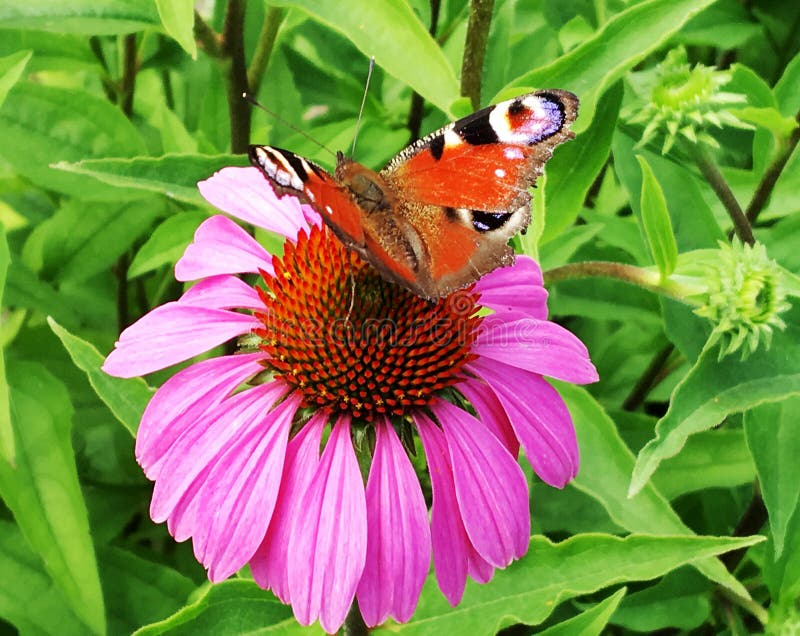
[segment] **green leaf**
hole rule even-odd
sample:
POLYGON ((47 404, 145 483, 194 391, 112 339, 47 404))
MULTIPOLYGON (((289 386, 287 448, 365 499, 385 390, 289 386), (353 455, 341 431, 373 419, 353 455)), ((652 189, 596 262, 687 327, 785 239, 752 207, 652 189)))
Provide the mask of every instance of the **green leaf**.
POLYGON ((5 295, 5 306, 10 307, 31 309, 45 315, 52 315, 60 322, 71 327, 77 326, 80 322, 76 314, 64 301, 64 297, 49 284, 39 279, 36 274, 18 260, 10 264, 5 295))
POLYGON ((768 511, 776 559, 782 555, 788 525, 800 502, 800 464, 797 460, 800 455, 800 428, 797 421, 797 414, 800 408, 800 397, 793 397, 781 402, 761 405, 747 412, 744 419, 744 428, 749 448, 755 462, 764 501, 768 511))
POLYGON ((159 158, 143 157, 128 159, 102 159, 79 161, 75 163, 61 162, 52 167, 74 174, 87 175, 98 181, 117 188, 135 188, 143 191, 160 193, 179 201, 199 205, 206 203, 197 189, 197 182, 210 177, 216 171, 228 166, 242 166, 249 165, 247 158, 240 155, 186 155, 170 154, 159 158))
POLYGON ((28 541, 43 560, 46 568, 56 585, 63 591, 74 613, 84 621, 92 633, 105 634, 105 621, 101 588, 89 529, 87 513, 80 488, 70 436, 73 407, 65 387, 40 364, 19 362, 10 367, 12 416, 17 450, 14 466, 0 460, 0 493, 14 516, 28 541))
POLYGON ((517 239, 519 242, 520 252, 529 256, 539 263, 539 245, 542 234, 545 228, 546 218, 546 189, 547 175, 545 174, 540 177, 537 188, 532 191, 531 212, 532 219, 528 230, 523 234, 518 235, 517 239))
POLYGON ((539 632, 539 636, 599 636, 605 632, 609 619, 615 612, 620 602, 628 589, 624 587, 591 608, 572 618, 539 632))
POLYGON ((51 169, 50 164, 60 161, 76 161, 87 158, 109 156, 121 157, 145 154, 144 143, 133 125, 120 110, 105 100, 79 90, 71 90, 21 81, 13 88, 0 112, 0 153, 16 171, 42 188, 92 199, 115 199, 132 194, 102 185, 91 179, 65 174, 51 169))
POLYGON ((613 623, 638 632, 653 633, 663 629, 674 628, 685 630, 697 629, 708 619, 710 612, 710 604, 708 596, 709 582, 690 568, 682 568, 668 574, 656 584, 626 597, 613 618, 613 623))
POLYGON ((661 275, 662 280, 666 279, 674 270, 677 263, 678 253, 666 201, 661 187, 652 170, 643 156, 637 156, 642 172, 642 187, 640 205, 643 228, 652 255, 661 275))
POLYGON ((768 548, 763 569, 764 579, 772 598, 771 613, 776 610, 779 615, 783 609, 796 610, 797 599, 800 598, 800 514, 796 510, 786 530, 784 548, 780 558, 776 559, 771 558, 775 551, 768 548))
POLYGON ((57 634, 67 636, 82 636, 86 633, 87 627, 70 608, 65 599, 46 572, 38 555, 33 552, 17 526, 5 520, 0 520, 0 569, 3 573, 6 584, 0 586, 0 616, 18 629, 20 634, 57 634))
POLYGON ((587 223, 570 227, 561 233, 558 241, 551 241, 540 247, 540 265, 544 271, 567 263, 580 248, 594 238, 604 227, 603 223, 587 223))
POLYGON ((153 123, 160 129, 163 150, 165 154, 173 153, 198 154, 198 146, 197 142, 194 138, 187 130, 182 120, 165 103, 161 103, 158 108, 153 123))
POLYGON ((186 212, 170 216, 157 227, 136 254, 128 270, 128 278, 131 279, 167 264, 173 264, 178 260, 191 240, 199 225, 208 217, 200 212, 186 212))
POLYGON ((193 59, 197 59, 197 48, 194 36, 194 0, 155 0, 161 22, 166 32, 177 41, 180 45, 193 59))
POLYGON ((708 185, 702 182, 683 165, 649 152, 643 152, 634 150, 635 140, 621 132, 614 136, 612 147, 614 162, 614 169, 620 182, 628 193, 630 205, 638 219, 642 214, 640 207, 642 184, 642 172, 640 166, 635 159, 638 154, 643 154, 662 188, 671 217, 671 222, 679 253, 700 248, 716 248, 718 241, 727 239, 715 218, 712 210, 704 198, 704 189, 711 193, 708 185))
POLYGON ((48 323, 53 331, 60 339, 76 366, 85 372, 92 386, 103 401, 122 424, 135 436, 142 415, 146 406, 153 394, 153 390, 141 378, 123 379, 111 377, 100 369, 105 358, 91 344, 67 331, 51 318, 48 318, 48 323))
POLYGON ((774 107, 748 107, 728 109, 730 113, 743 121, 765 129, 774 135, 781 137, 788 137, 791 133, 798 125, 793 116, 783 115, 774 107))
POLYGON ((583 206, 587 194, 608 158, 614 133, 623 91, 622 85, 618 84, 611 88, 603 97, 598 105, 597 113, 590 127, 572 141, 557 148, 547 166, 548 181, 546 186, 547 206, 547 220, 542 241, 544 245, 559 236, 574 223, 583 206))
POLYGON ((140 626, 162 620, 181 609, 185 604, 189 596, 196 588, 191 579, 168 567, 141 558, 131 553, 109 545, 98 554, 107 601, 110 620, 110 632, 118 634, 131 634, 140 626))
POLYGON ((188 605, 172 616, 160 622, 142 628, 135 632, 135 636, 153 636, 161 634, 169 634, 170 636, 204 634, 232 635, 245 633, 274 634, 296 633, 301 634, 323 634, 322 630, 316 625, 309 628, 299 628, 292 614, 290 607, 281 603, 270 593, 260 588, 252 581, 240 579, 231 579, 213 586, 207 586, 204 594, 192 604, 188 605), (231 622, 232 616, 236 616, 235 627, 231 622))
MULTIPOLYGON (((660 492, 649 482, 642 490, 630 497, 626 492, 634 462, 634 456, 621 438, 613 422, 598 403, 585 389, 564 383, 554 383, 567 405, 572 416, 580 446, 591 451, 583 453, 581 460, 581 470, 572 484, 601 503, 615 523, 632 532, 660 534, 667 533, 692 535, 692 531, 681 519, 660 492)), ((695 567, 706 576, 746 598, 750 595, 742 584, 716 559, 694 563, 695 567)))
POLYGON ((504 627, 514 623, 537 624, 546 619, 557 605, 567 599, 600 590, 615 584, 653 579, 690 562, 710 558, 727 551, 758 543, 763 537, 733 538, 718 537, 630 535, 624 538, 599 534, 581 534, 557 544, 542 536, 532 536, 527 555, 504 570, 496 572, 490 584, 484 585, 468 582, 463 599, 455 611, 436 587, 432 574, 428 579, 415 614, 409 623, 392 627, 396 633, 407 634, 495 633, 504 627))
POLYGON ((650 0, 632 6, 611 18, 595 36, 548 65, 525 74, 513 81, 502 93, 513 87, 532 87, 541 88, 556 87, 571 90, 581 98, 581 114, 574 128, 577 133, 588 128, 594 116, 597 102, 606 89, 625 73, 658 48, 683 26, 687 20, 715 1, 713 0, 650 0))
MULTIPOLYGON (((0 461, 4 460, 13 466, 15 455, 15 444, 10 412, 9 391, 5 369, 5 347, 0 346, 0 461)), ((4 226, 0 222, 0 306, 5 310, 4 296, 10 256, 4 226)))
POLYGON ((694 366, 675 389, 668 412, 656 425, 656 436, 639 453, 631 480, 630 493, 635 494, 643 488, 662 460, 678 454, 691 434, 717 426, 728 414, 745 411, 766 402, 778 401, 792 395, 800 394, 800 367, 796 364, 800 357, 800 323, 797 319, 798 310, 786 316, 788 325, 785 331, 775 331, 770 350, 759 349, 745 361, 727 357, 720 362, 716 346, 704 351, 694 366))
POLYGON ((679 454, 663 462, 653 477, 656 486, 670 501, 687 493, 713 488, 732 488, 751 483, 756 475, 756 469, 745 440, 744 431, 740 429, 720 429, 697 433, 688 439, 686 444, 679 454))
POLYGON ((38 226, 31 236, 41 250, 42 265, 40 275, 48 279, 54 279, 59 286, 65 283, 80 283, 112 267, 121 255, 125 253, 151 226, 154 219, 163 212, 164 205, 163 200, 153 197, 132 202, 117 204, 106 202, 89 202, 78 199, 69 200, 54 216, 38 226))
POLYGON ((407 2, 400 0, 386 0, 379 2, 368 0, 349 0, 346 11, 339 0, 275 0, 271 4, 298 8, 308 13, 318 20, 343 34, 365 55, 364 72, 366 77, 367 59, 374 55, 377 64, 386 71, 408 85, 426 99, 448 114, 452 103, 459 97, 459 86, 454 72, 438 45, 407 2))
POLYGON ((21 77, 26 66, 32 55, 32 51, 27 51, 23 50, 8 56, 0 58, 0 107, 2 107, 8 93, 21 77))
POLYGON ((71 0, 67 3, 56 0, 27 0, 23 2, 5 2, 0 5, 0 29, 33 29, 63 33, 77 33, 87 35, 108 35, 125 34, 159 26, 158 16, 152 3, 135 0, 71 0))
POLYGON ((774 94, 781 113, 788 116, 794 116, 800 109, 800 52, 798 52, 785 68, 781 77, 775 85, 774 90, 774 94))

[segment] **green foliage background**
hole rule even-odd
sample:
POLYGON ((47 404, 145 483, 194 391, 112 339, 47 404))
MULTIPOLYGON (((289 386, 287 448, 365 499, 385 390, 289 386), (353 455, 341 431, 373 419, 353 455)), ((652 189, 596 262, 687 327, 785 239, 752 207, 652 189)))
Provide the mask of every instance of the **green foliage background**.
MULTIPOLYGON (((412 102, 419 100, 423 134, 473 109, 459 87, 470 11, 468 0, 306 0, 199 2, 197 17, 191 0, 0 0, 0 250, 1 323, 0 404, 0 634, 211 634, 320 632, 296 625, 288 609, 242 574, 212 588, 187 544, 178 545, 147 516, 150 487, 133 460, 133 439, 144 405, 169 373, 126 382, 98 370, 121 328, 182 291, 171 268, 210 209, 194 185, 222 166, 247 164, 241 154, 246 141, 279 145, 329 164, 328 156, 290 127, 241 101, 241 89, 251 90, 280 117, 332 149, 350 148, 369 55, 377 64, 358 141, 357 160, 377 169, 411 139, 412 102), (433 5, 440 7, 434 36, 429 35, 433 5)), ((602 380, 587 389, 558 385, 575 419, 582 456, 581 474, 564 492, 548 488, 531 476, 533 535, 528 555, 483 586, 469 584, 462 605, 451 610, 430 578, 412 621, 391 630, 407 634, 492 633, 508 627, 508 634, 788 633, 800 623, 800 320, 792 308, 769 348, 742 360, 703 349, 712 327, 681 302, 612 277, 567 277, 549 284, 551 314, 586 341, 602 380)), ((745 96, 754 130, 715 130, 720 147, 712 158, 743 209, 760 193, 754 235, 786 270, 800 274, 800 155, 794 123, 800 110, 800 5, 794 0, 495 0, 480 84, 482 105, 535 88, 566 88, 582 99, 576 140, 558 149, 536 198, 535 230, 516 247, 538 256, 545 270, 596 260, 646 267, 655 264, 664 277, 696 251, 728 239, 732 221, 693 161, 674 153, 662 157, 659 143, 636 146, 643 132, 619 116, 634 105, 635 73, 653 68, 674 46, 685 45, 691 62, 729 68, 733 79, 724 89, 745 96)), ((261 236, 268 248, 280 249, 275 237, 261 236)))

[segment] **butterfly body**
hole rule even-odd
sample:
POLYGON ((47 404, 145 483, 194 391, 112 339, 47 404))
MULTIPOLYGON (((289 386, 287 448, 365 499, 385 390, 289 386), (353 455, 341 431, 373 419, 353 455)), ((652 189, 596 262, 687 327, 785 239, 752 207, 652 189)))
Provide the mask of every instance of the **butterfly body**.
POLYGON ((289 151, 266 146, 250 146, 250 160, 271 183, 278 194, 291 194, 312 205, 345 246, 356 251, 385 277, 424 297, 434 300, 473 282, 486 272, 513 262, 514 255, 507 240, 526 228, 530 221, 530 188, 557 145, 573 137, 569 127, 577 115, 578 98, 566 91, 554 90, 532 93, 491 106, 450 124, 405 148, 379 174, 339 153, 334 174, 289 151))

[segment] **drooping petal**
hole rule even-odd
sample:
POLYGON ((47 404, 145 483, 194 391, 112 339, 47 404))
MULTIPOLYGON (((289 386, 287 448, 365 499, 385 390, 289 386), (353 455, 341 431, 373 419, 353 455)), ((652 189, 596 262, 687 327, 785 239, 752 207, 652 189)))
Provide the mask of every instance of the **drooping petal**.
POLYGON ((231 339, 249 332, 261 324, 251 316, 224 310, 203 308, 172 301, 151 311, 121 333, 113 351, 107 357, 102 368, 109 375, 128 378, 150 373, 189 359, 231 339))
POLYGON ((350 437, 350 416, 342 416, 334 426, 313 479, 301 503, 304 514, 297 517, 291 533, 289 548, 289 590, 295 616, 301 624, 307 625, 319 618, 322 628, 329 632, 335 632, 343 623, 352 601, 365 564, 367 536, 365 490, 350 437))
POLYGON ((207 278, 200 281, 187 290, 178 301, 180 304, 190 305, 214 309, 244 308, 264 311, 264 304, 254 288, 235 276, 229 275, 221 275, 207 278))
POLYGON ((512 266, 495 269, 479 279, 474 288, 481 294, 480 303, 499 313, 508 312, 518 312, 522 315, 542 320, 547 319, 547 292, 543 286, 543 278, 539 265, 528 256, 518 255, 512 266))
POLYGON ((291 395, 267 414, 262 405, 260 417, 253 417, 247 431, 232 444, 212 469, 197 497, 203 504, 198 518, 199 531, 193 535, 194 554, 208 569, 209 579, 214 582, 223 580, 241 568, 253 555, 263 540, 276 503, 282 475, 289 430, 300 400, 299 395, 291 395))
POLYGON ((301 204, 294 196, 277 197, 270 183, 256 167, 227 167, 217 172, 210 178, 198 183, 198 188, 205 199, 219 209, 244 221, 294 240, 301 229, 308 229, 306 206, 301 204))
POLYGON ((190 366, 174 375, 161 386, 147 405, 136 436, 136 457, 148 478, 154 481, 158 476, 163 458, 171 446, 182 434, 186 428, 191 426, 219 404, 236 388, 247 379, 263 370, 261 362, 263 355, 259 353, 226 356, 205 360, 190 366))
POLYGON ((579 463, 578 447, 574 429, 569 411, 557 391, 539 375, 501 363, 478 359, 468 365, 469 369, 488 383, 487 389, 493 391, 502 404, 528 459, 537 475, 548 484, 561 488, 577 474, 579 463))
POLYGON ((481 329, 472 350, 480 356, 495 360, 530 371, 572 383, 582 384, 598 381, 597 372, 590 359, 585 345, 573 334, 559 325, 550 321, 528 318, 509 321, 497 316, 487 316, 481 325, 481 329))
POLYGON ((291 396, 271 411, 267 411, 274 397, 275 389, 257 387, 243 400, 231 399, 231 411, 219 414, 229 419, 215 421, 196 442, 192 451, 168 461, 156 486, 150 514, 158 522, 165 510, 169 510, 168 527, 178 541, 192 536, 195 557, 208 569, 209 579, 215 582, 225 579, 244 565, 253 555, 263 539, 275 505, 282 473, 289 428, 300 398, 291 396), (177 499, 166 492, 171 486, 184 494, 177 499), (219 435, 214 428, 229 429, 219 435))
POLYGON ((287 448, 282 481, 277 504, 267 532, 262 543, 250 561, 251 571, 256 582, 265 589, 272 589, 276 596, 285 603, 290 603, 288 576, 288 551, 292 527, 296 518, 306 513, 301 504, 319 463, 319 454, 320 442, 327 415, 317 411, 289 443, 287 448))
POLYGON ((433 549, 434 568, 439 586, 442 592, 452 606, 458 605, 463 595, 467 574, 468 554, 471 547, 461 516, 456 497, 455 487, 446 440, 441 430, 422 412, 417 412, 413 417, 422 441, 428 465, 433 495, 431 514, 431 534, 433 549))
POLYGON ((407 621, 414 612, 430 563, 431 541, 425 501, 415 472, 396 433, 390 423, 385 419, 375 423, 376 442, 366 490, 367 520, 367 560, 357 592, 359 608, 367 626, 371 627, 383 623, 390 614, 401 623, 407 621))
POLYGON ((151 518, 158 523, 169 520, 170 532, 181 542, 197 532, 194 514, 187 514, 191 503, 199 503, 194 495, 204 486, 207 476, 220 459, 255 422, 261 422, 281 396, 288 390, 279 380, 247 389, 221 402, 217 407, 210 410, 192 426, 186 427, 183 433, 172 445, 163 460, 159 477, 155 484, 150 509, 151 518), (174 512, 180 506, 180 514, 174 512))
POLYGON ((485 427, 469 413, 443 400, 437 400, 430 407, 442 426, 449 450, 459 508, 470 541, 480 555, 493 566, 502 568, 525 553, 529 544, 530 526, 527 483, 520 467, 502 443, 485 427))
POLYGON ((487 391, 485 386, 482 382, 469 378, 459 383, 458 389, 467 399, 477 412, 479 418, 501 441, 515 458, 519 455, 519 442, 502 404, 491 391, 487 391))
POLYGON ((189 281, 224 274, 257 273, 261 270, 273 274, 272 257, 261 245, 234 222, 220 214, 203 221, 196 231, 193 240, 175 266, 175 278, 180 281, 189 281))

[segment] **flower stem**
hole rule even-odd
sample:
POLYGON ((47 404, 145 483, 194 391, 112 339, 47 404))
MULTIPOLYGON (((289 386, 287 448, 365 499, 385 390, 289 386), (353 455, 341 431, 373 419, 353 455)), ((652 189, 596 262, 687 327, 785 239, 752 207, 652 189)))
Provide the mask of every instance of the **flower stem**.
POLYGON ((470 5, 468 26, 461 71, 461 94, 471 100, 472 107, 476 109, 480 107, 481 80, 489 30, 491 23, 494 0, 471 0, 470 5))
POLYGON ((251 63, 247 73, 248 84, 253 94, 257 96, 264 74, 268 66, 270 58, 275 42, 278 30, 283 19, 284 13, 283 9, 278 7, 268 7, 251 63))
POLYGON ((800 112, 795 116, 799 126, 794 129, 784 150, 768 168, 765 172, 748 206, 745 214, 748 221, 752 224, 754 224, 769 198, 776 183, 787 163, 789 159, 800 142, 800 112))
MULTIPOLYGON (((759 532, 768 518, 768 513, 761 495, 760 487, 757 480, 754 484, 752 498, 744 512, 740 518, 735 528, 732 536, 748 536, 759 532)), ((729 571, 733 572, 743 558, 747 548, 739 548, 741 549, 731 551, 723 555, 721 559, 729 571)))
POLYGON ((587 261, 576 263, 571 263, 546 271, 544 275, 546 284, 553 284, 565 280, 585 278, 598 276, 612 278, 633 284, 653 292, 667 296, 686 303, 689 291, 679 284, 670 280, 661 281, 658 273, 632 265, 620 263, 603 261, 587 261))
POLYGON ((222 57, 222 47, 221 36, 214 31, 205 21, 199 13, 195 10, 195 38, 208 55, 214 58, 218 58, 222 57))
MULTIPOLYGON (((407 127, 410 133, 410 142, 417 140, 420 136, 421 125, 423 116, 424 101, 421 95, 415 91, 412 95, 407 123, 407 127)), ((430 0, 431 15, 429 32, 432 37, 436 36, 440 11, 441 0, 430 0)))
POLYGON ((371 632, 365 623, 360 612, 357 601, 354 599, 344 623, 342 631, 345 636, 365 636, 371 632))
POLYGON ((769 616, 767 610, 756 601, 739 596, 729 589, 720 587, 718 591, 724 598, 736 605, 744 609, 757 619, 762 625, 766 625, 769 620, 769 616))
POLYGON ((136 38, 136 34, 129 34, 124 37, 123 46, 124 50, 123 57, 123 69, 120 84, 119 102, 122 112, 130 119, 133 109, 133 103, 136 75, 138 67, 137 59, 136 38))
POLYGON ((231 151, 236 154, 246 153, 249 144, 251 115, 252 111, 250 104, 243 99, 242 94, 249 91, 244 49, 244 21, 246 4, 245 0, 229 0, 226 13, 222 37, 222 49, 227 63, 223 65, 227 91, 231 138, 231 151))
POLYGON ((735 233, 742 242, 751 245, 755 243, 751 225, 722 174, 704 149, 696 144, 689 147, 691 155, 699 169, 709 183, 728 213, 733 223, 735 233))
POLYGON ((623 400, 622 409, 628 411, 634 411, 639 408, 644 401, 651 389, 656 385, 658 380, 663 379, 662 373, 666 364, 675 348, 672 343, 668 343, 653 357, 650 363, 638 380, 628 396, 623 400))

